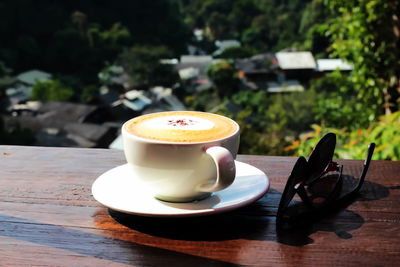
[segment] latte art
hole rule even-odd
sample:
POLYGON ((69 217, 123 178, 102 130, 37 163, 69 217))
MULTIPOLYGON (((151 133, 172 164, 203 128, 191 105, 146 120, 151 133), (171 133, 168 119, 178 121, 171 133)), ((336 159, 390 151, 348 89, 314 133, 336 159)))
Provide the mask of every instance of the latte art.
POLYGON ((177 112, 164 112, 145 115, 134 118, 126 123, 125 128, 128 132, 142 138, 171 142, 199 142, 217 140, 232 135, 238 130, 238 126, 234 121, 219 115, 209 113, 185 111, 181 111, 177 112))
POLYGON ((144 126, 155 129, 167 129, 171 130, 175 129, 186 130, 206 130, 214 128, 214 123, 211 121, 191 116, 174 116, 170 116, 156 117, 143 122, 144 126))

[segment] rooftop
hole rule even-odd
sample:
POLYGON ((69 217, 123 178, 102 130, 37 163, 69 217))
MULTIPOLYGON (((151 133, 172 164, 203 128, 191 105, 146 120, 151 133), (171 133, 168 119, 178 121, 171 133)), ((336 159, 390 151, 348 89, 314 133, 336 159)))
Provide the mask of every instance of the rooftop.
POLYGON ((49 73, 43 71, 37 70, 31 70, 22 73, 17 76, 17 80, 29 85, 31 85, 35 84, 36 81, 43 81, 51 79, 52 75, 49 73))
POLYGON ((279 67, 283 70, 305 69, 314 69, 318 66, 317 65, 311 52, 306 51, 302 52, 280 52, 276 53, 276 59, 277 57, 279 67))
POLYGON ((318 59, 317 62, 317 71, 333 71, 337 69, 340 70, 349 71, 353 69, 353 66, 350 64, 341 59, 318 59))

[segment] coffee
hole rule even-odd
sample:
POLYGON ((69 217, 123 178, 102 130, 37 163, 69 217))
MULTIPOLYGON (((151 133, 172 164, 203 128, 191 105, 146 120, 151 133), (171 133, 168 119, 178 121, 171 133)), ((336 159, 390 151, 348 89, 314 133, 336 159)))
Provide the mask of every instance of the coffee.
POLYGON ((218 140, 232 135, 238 131, 238 125, 233 121, 225 117, 218 115, 209 113, 189 111, 176 111, 171 112, 165 112, 148 114, 131 119, 125 125, 125 130, 131 134, 142 138, 160 141, 183 143, 191 143, 218 140))

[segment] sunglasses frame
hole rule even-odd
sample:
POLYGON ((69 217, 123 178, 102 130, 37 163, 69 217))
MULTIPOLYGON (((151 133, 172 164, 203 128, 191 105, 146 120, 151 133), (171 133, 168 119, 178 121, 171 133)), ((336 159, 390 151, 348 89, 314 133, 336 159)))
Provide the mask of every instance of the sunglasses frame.
POLYGON ((299 157, 294 166, 287 182, 280 201, 277 214, 277 226, 281 226, 282 222, 287 223, 295 223, 304 218, 308 218, 321 213, 331 210, 331 208, 345 205, 358 194, 364 182, 372 157, 376 145, 372 142, 368 147, 367 155, 364 161, 362 170, 356 186, 343 195, 339 194, 343 191, 343 166, 336 163, 332 159, 336 143, 336 135, 332 133, 327 133, 318 143, 310 156, 308 161, 303 157, 299 157), (324 175, 331 171, 336 171, 339 173, 335 184, 332 190, 322 203, 317 205, 313 203, 306 190, 306 187, 318 182, 323 183, 324 175), (285 214, 296 193, 304 204, 303 211, 293 216, 289 216, 285 214), (322 154, 325 149, 327 154, 322 154), (315 170, 311 169, 316 166, 315 170))

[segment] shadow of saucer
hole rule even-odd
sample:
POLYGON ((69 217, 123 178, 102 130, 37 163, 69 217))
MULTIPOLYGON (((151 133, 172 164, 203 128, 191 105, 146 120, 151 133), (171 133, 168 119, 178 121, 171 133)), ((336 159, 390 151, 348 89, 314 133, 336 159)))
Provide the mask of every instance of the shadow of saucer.
MULTIPOLYGON (((154 236, 177 240, 198 241, 218 241, 239 239, 273 241, 292 246, 302 246, 315 242, 310 236, 315 233, 322 231, 335 233, 339 238, 346 239, 352 238, 350 231, 360 228, 365 222, 364 218, 355 212, 348 210, 346 206, 334 210, 321 217, 293 229, 279 229, 276 225, 276 212, 281 196, 280 192, 272 188, 270 188, 267 194, 257 201, 249 205, 236 210, 223 213, 205 216, 176 218, 174 217, 146 217, 122 213, 114 210, 109 209, 109 213, 115 221, 137 231, 154 236)), ((363 186, 358 198, 349 204, 359 201, 372 201, 387 197, 390 193, 388 188, 376 183, 366 181, 363 186)), ((349 182, 356 182, 356 179, 349 177, 346 178, 355 180, 349 182)))
POLYGON ((263 218, 244 216, 234 211, 218 214, 205 216, 191 217, 168 218, 162 217, 146 217, 126 214, 113 210, 109 209, 109 213, 115 221, 137 231, 159 237, 178 240, 201 241, 216 241, 229 240, 241 238, 253 239, 263 234, 268 227, 272 228, 267 221, 263 218))

